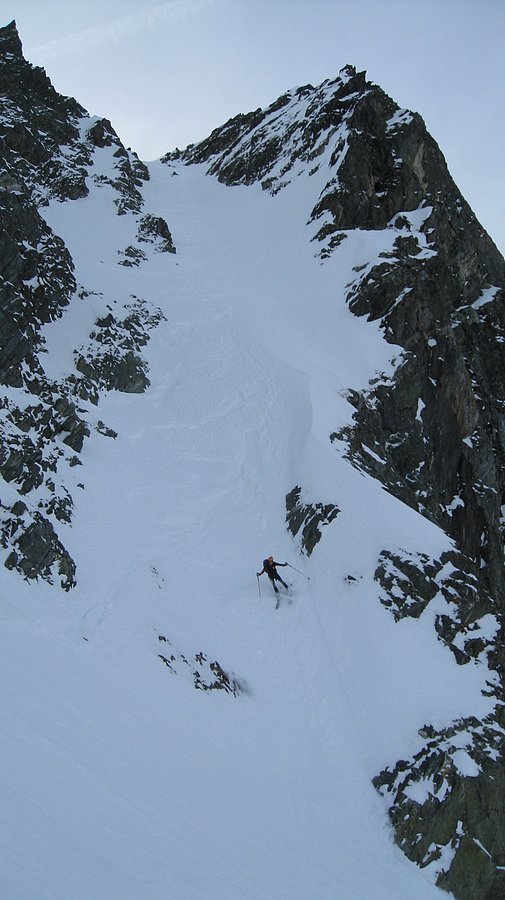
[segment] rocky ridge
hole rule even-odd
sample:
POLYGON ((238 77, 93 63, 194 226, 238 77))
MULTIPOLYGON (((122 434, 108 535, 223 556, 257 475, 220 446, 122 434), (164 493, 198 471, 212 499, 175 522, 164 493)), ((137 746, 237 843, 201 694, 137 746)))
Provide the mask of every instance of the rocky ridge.
MULTIPOLYGON (((0 30, 0 91, 3 99, 0 121, 0 406, 3 412, 0 424, 0 473, 6 485, 0 498, 0 531, 2 547, 7 551, 5 564, 27 578, 57 579, 67 591, 76 581, 75 565, 65 548, 60 525, 71 523, 73 500, 66 483, 68 470, 78 465, 83 443, 95 428, 90 423, 85 403, 97 404, 101 390, 143 391, 149 382, 140 351, 162 314, 141 298, 134 297, 120 320, 111 311, 97 323, 86 345, 75 348, 75 372, 61 382, 49 379, 44 372, 42 326, 60 317, 73 298, 90 295, 85 286, 76 283, 72 258, 62 239, 53 233, 40 213, 50 200, 73 202, 86 198, 91 190, 111 189, 117 214, 134 216, 137 224, 136 246, 125 248, 123 262, 138 264, 146 257, 141 246, 149 243, 161 252, 176 252, 165 220, 143 211, 142 185, 149 177, 148 169, 132 151, 126 150, 108 120, 90 116, 75 100, 57 94, 43 70, 25 61, 15 22, 0 30)), ((102 435, 113 436, 105 427, 96 429, 102 435)))

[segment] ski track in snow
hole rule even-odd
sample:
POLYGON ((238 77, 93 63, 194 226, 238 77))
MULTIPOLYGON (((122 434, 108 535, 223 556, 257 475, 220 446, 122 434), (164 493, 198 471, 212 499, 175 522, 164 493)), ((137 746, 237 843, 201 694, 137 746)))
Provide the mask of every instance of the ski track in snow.
POLYGON ((379 602, 372 572, 382 548, 418 550, 438 556, 448 545, 447 537, 345 462, 328 436, 352 416, 343 391, 364 386, 375 373, 389 373, 395 349, 384 342, 376 325, 352 317, 342 299, 353 266, 366 262, 381 236, 354 234, 321 266, 305 225, 318 181, 300 179, 273 199, 258 186, 225 188, 198 166, 174 169, 156 162, 144 191, 147 209, 167 218, 178 255, 153 253, 137 270, 119 266, 117 253, 133 240, 132 216, 116 217, 110 188, 94 189, 89 198, 42 210, 52 228, 64 237, 76 263, 76 280, 95 294, 74 302, 63 318, 47 327, 47 373, 58 377, 72 369, 72 352, 106 308, 121 310, 134 293, 159 307, 165 316, 145 349, 151 386, 144 395, 109 394, 89 413, 119 433, 115 441, 95 435, 85 443, 73 493, 76 506, 73 526, 59 531, 78 566, 78 587, 67 596, 43 584, 28 587, 2 567, 2 665, 5 690, 1 891, 8 900, 162 900, 418 900, 445 896, 394 847, 384 804, 371 785, 372 775, 418 747, 417 729, 428 721, 440 726, 459 714, 484 714, 484 668, 460 667, 436 639, 432 613, 396 624, 379 602), (285 494, 298 483, 308 500, 338 503, 341 511, 307 561, 285 528, 285 494), (204 653, 248 686, 243 696, 195 691, 190 679, 163 666, 161 634, 178 654, 204 653), (269 552, 306 572, 310 580, 286 568, 294 599, 281 598, 279 610, 266 576, 259 599, 255 574, 269 552), (358 579, 352 587, 343 580, 349 572, 358 579))

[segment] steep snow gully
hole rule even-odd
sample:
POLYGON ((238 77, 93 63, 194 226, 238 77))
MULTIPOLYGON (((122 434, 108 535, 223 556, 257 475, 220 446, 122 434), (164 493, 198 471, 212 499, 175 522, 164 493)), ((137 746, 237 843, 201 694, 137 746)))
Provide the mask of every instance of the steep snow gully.
POLYGON ((378 601, 373 571, 382 548, 440 554, 450 545, 445 535, 346 462, 328 436, 352 418, 344 390, 364 386, 375 373, 389 373, 395 348, 384 341, 377 326, 354 317, 339 299, 352 268, 369 259, 373 235, 355 232, 324 266, 314 253, 306 220, 319 178, 297 180, 273 198, 258 185, 228 188, 206 174, 203 166, 151 163, 151 180, 143 188, 146 208, 168 220, 178 254, 149 253, 139 268, 117 265, 118 255, 134 233, 128 216, 118 218, 108 186, 72 203, 52 202, 40 212, 68 246, 87 296, 76 296, 62 319, 45 326, 47 374, 57 378, 72 370, 72 351, 97 318, 142 296, 164 315, 145 350, 151 384, 145 394, 108 393, 97 407, 86 405, 89 420, 102 420, 118 437, 97 436, 84 444, 81 467, 75 467, 73 527, 59 526, 78 570, 78 584, 69 597, 42 582, 29 586, 0 566, 3 597, 0 661, 4 686, 0 885, 8 900, 159 900, 170 896, 176 900, 422 900, 444 896, 434 885, 435 868, 417 869, 394 845, 384 802, 370 781, 390 760, 416 752, 417 730, 426 721, 442 725, 455 716, 486 714, 485 666, 460 666, 436 638, 432 613, 397 623, 378 601), (341 510, 308 560, 285 527, 285 494, 298 484, 310 500, 335 502, 341 510), (305 571, 310 581, 287 568, 294 589, 275 612, 270 584, 263 578, 261 601, 254 576, 267 552, 305 571), (194 690, 195 669, 203 676, 216 660, 236 690, 194 690))

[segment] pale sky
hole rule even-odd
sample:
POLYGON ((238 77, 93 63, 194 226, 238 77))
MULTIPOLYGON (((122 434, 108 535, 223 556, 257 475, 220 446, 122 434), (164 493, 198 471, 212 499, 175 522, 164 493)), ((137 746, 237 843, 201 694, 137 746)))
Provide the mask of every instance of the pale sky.
POLYGON ((163 3, 122 0, 3 0, 1 25, 15 18, 27 60, 44 68, 59 92, 76 98, 90 113, 110 118, 122 141, 146 160, 157 158, 167 151, 202 139, 233 115, 268 105, 288 88, 332 78, 348 63, 367 71, 368 78, 381 86, 401 106, 419 112, 443 151, 455 181, 488 232, 505 254, 505 0, 173 0, 163 3))

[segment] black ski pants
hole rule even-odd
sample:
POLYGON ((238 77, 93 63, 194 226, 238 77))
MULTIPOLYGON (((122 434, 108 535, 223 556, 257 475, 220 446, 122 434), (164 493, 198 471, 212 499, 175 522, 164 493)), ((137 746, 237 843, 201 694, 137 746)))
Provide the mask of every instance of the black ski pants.
POLYGON ((287 591, 288 590, 288 586, 282 579, 278 573, 276 571, 276 574, 272 576, 267 576, 269 577, 275 592, 278 593, 278 589, 275 583, 276 580, 280 582, 284 587, 287 591))

